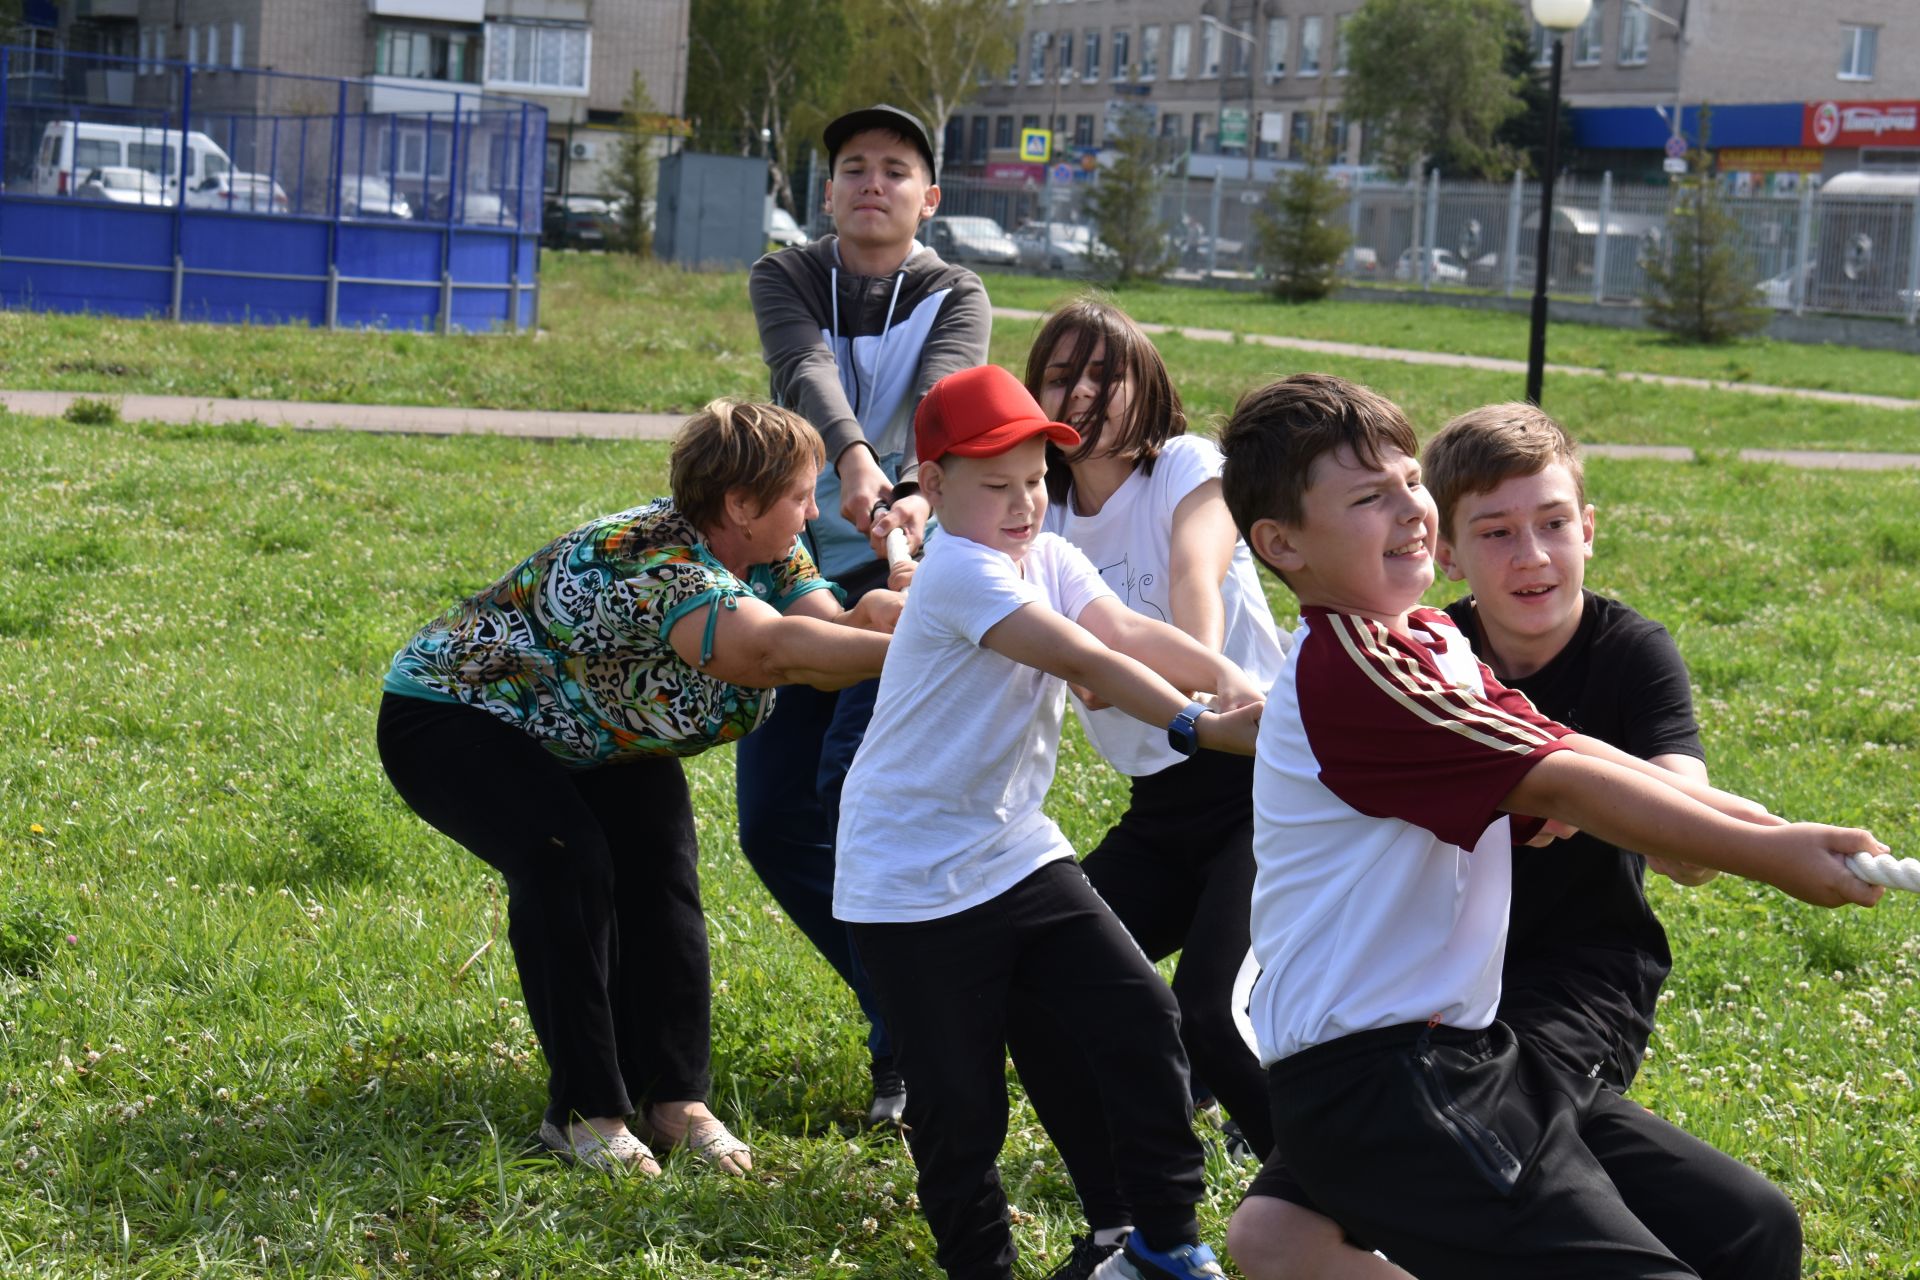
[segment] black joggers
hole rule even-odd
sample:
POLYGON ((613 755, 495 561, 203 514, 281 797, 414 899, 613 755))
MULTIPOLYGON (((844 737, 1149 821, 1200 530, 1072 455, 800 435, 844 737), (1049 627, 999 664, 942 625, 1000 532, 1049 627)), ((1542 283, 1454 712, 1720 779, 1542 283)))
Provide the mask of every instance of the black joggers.
POLYGON ((909 1084, 905 1124, 918 1171, 920 1201, 936 1241, 936 1260, 953 1280, 1011 1280, 1014 1257, 1008 1210, 995 1165, 1007 1126, 1006 1047, 1009 1018, 1037 1019, 1052 1040, 1078 1047, 1085 1065, 1075 1085, 1097 1103, 1109 1133, 1116 1178, 1144 1238, 1161 1248, 1195 1236, 1195 1208, 1203 1193, 1203 1152, 1192 1128, 1187 1068, 1178 1033, 1179 1014, 1170 991, 1071 859, 1050 862, 996 898, 947 917, 915 923, 853 924, 851 928, 893 1038, 898 1063, 909 1084))
POLYGON ((696 828, 680 760, 668 756, 576 771, 564 766, 531 736, 477 708, 387 693, 379 709, 378 744, 383 766, 400 796, 420 817, 501 872, 508 891, 509 935, 530 1019, 550 1066, 548 1120, 563 1125, 571 1117, 625 1116, 650 1101, 705 1100, 710 1082, 710 979, 707 932, 698 889, 696 828))

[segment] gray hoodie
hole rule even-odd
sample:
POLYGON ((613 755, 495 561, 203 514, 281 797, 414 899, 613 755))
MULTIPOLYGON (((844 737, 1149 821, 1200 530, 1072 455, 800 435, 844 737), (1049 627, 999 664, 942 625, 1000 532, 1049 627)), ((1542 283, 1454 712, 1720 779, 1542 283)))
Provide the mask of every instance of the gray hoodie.
POLYGON ((988 298, 976 274, 945 262, 918 242, 899 271, 888 277, 860 277, 841 268, 835 235, 766 255, 752 268, 749 287, 775 402, 805 416, 824 436, 827 460, 815 495, 821 513, 807 530, 812 552, 823 574, 835 579, 877 563, 867 540, 840 515, 839 481, 833 464, 847 446, 866 440, 900 495, 914 488, 919 463, 914 453, 912 417, 927 389, 942 376, 986 363, 991 326, 988 298))

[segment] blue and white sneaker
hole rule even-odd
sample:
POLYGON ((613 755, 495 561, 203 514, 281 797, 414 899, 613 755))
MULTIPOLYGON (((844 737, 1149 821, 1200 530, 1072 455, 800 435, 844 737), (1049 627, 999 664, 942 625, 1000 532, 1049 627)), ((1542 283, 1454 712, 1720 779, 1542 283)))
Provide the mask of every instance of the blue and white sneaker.
POLYGON ((1225 1274, 1210 1247, 1204 1244, 1182 1243, 1170 1251, 1162 1252, 1148 1248, 1137 1229, 1127 1237, 1123 1249, 1100 1265, 1093 1273, 1093 1280, 1224 1280, 1225 1274))

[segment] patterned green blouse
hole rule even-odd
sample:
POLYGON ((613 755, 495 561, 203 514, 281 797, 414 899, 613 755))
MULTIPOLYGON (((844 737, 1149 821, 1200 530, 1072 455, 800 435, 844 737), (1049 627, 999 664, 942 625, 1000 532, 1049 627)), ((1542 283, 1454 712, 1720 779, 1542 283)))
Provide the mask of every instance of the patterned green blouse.
POLYGON ((502 578, 421 629, 396 655, 382 685, 392 694, 471 704, 530 733, 568 766, 585 767, 643 756, 690 755, 746 735, 772 710, 774 692, 738 686, 710 677, 681 659, 667 639, 674 626, 692 611, 707 609, 702 663, 709 659, 719 612, 747 594, 783 611, 811 590, 832 589, 798 541, 781 561, 754 567, 744 582, 720 564, 668 498, 597 519, 547 545, 502 578))

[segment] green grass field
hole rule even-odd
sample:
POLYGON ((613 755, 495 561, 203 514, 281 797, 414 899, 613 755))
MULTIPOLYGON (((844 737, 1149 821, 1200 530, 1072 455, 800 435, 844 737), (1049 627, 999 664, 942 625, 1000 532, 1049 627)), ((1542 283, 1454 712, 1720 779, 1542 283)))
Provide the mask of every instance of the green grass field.
MULTIPOLYGON (((673 1162, 660 1182, 604 1180, 524 1155, 544 1097, 544 1073, 519 1000, 493 873, 417 821, 389 792, 371 746, 378 680, 393 649, 422 619, 575 522, 664 490, 663 446, 90 426, 0 416, 0 706, 0 1081, 0 1274, 15 1276, 901 1277, 934 1275, 902 1147, 852 1130, 865 1095, 863 1030, 851 1000, 746 872, 733 838, 729 751, 693 763, 715 956, 715 1108, 757 1146, 758 1175, 735 1182, 673 1162)), ((1920 697, 1920 476, 1802 472, 1708 460, 1695 466, 1594 462, 1601 542, 1591 581, 1670 624, 1692 665, 1716 779, 1791 815, 1870 824, 1901 853, 1920 853, 1915 758, 1920 697)), ((1824 913, 1726 878, 1699 890, 1653 889, 1676 943, 1677 969, 1638 1097, 1776 1178, 1803 1209, 1811 1276, 1859 1278, 1920 1275, 1920 1112, 1910 1074, 1920 1053, 1920 899, 1892 896, 1875 912, 1824 913)), ((686 383, 652 404, 690 404, 713 382, 762 385, 736 318, 682 300, 685 346, 598 368, 609 352, 556 334, 544 344, 174 329, 144 377, 192 379, 193 348, 252 347, 233 367, 273 368, 272 342, 314 343, 311 363, 284 368, 287 394, 391 392, 444 380, 447 397, 561 388, 570 369, 590 387, 686 383), (326 354, 325 340, 396 354, 359 366, 326 354)), ((1050 1148, 1023 1104, 1015 1111, 1003 1166, 1030 1278, 1064 1254, 1076 1214, 1050 1148)), ((1083 849, 1117 813, 1125 793, 1075 738, 1063 754, 1053 811, 1083 849)), ((1492 393, 1472 376, 1398 384, 1425 426, 1492 393)), ((1249 1169, 1214 1154, 1202 1220, 1216 1244, 1249 1169)), ((106 323, 5 317, 7 359, 65 346, 64 327, 106 323)), ((1245 348, 1221 349, 1250 363, 1209 370, 1192 398, 1214 411, 1260 369, 1245 348)), ((1641 402, 1645 431, 1699 435, 1682 396, 1641 402)))

